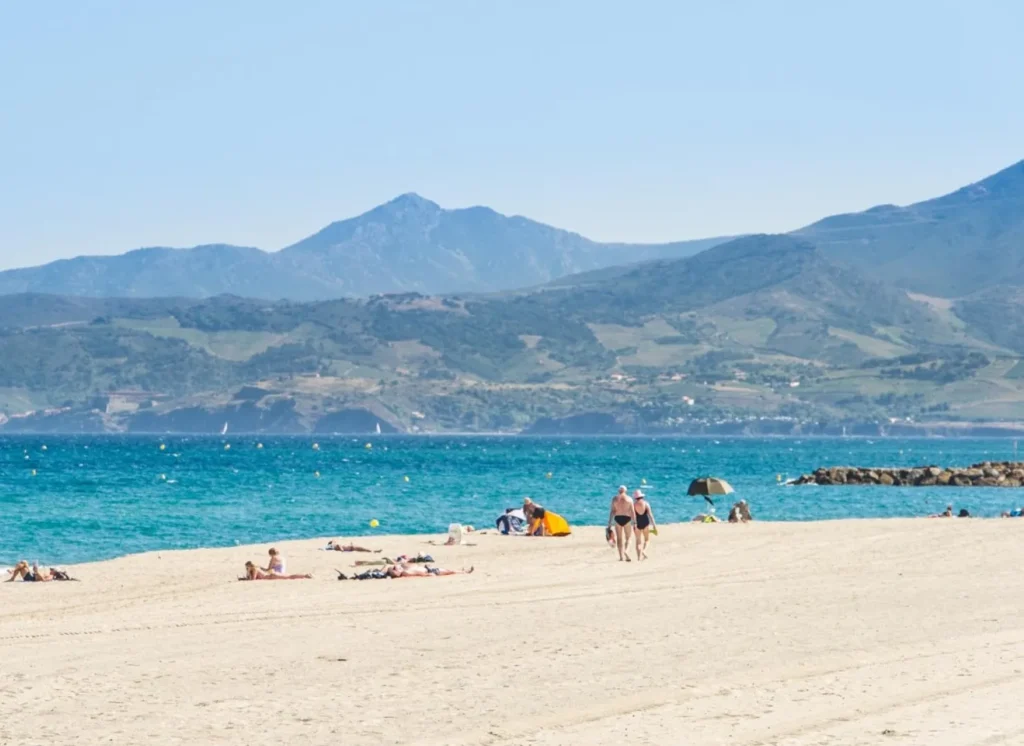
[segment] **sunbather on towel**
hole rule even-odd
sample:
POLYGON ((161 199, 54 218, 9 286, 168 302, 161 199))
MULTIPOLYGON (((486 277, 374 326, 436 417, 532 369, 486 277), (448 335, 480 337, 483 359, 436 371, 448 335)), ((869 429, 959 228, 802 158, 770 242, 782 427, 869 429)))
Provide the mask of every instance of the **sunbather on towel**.
POLYGON ((443 568, 426 566, 418 567, 407 564, 401 565, 393 565, 387 572, 390 578, 396 578, 426 577, 435 576, 446 576, 460 574, 471 574, 475 569, 472 567, 467 570, 448 570, 443 568))
POLYGON ((368 548, 357 546, 352 543, 345 545, 337 541, 332 540, 327 543, 326 551, 351 552, 378 553, 382 552, 382 549, 373 550, 368 548))

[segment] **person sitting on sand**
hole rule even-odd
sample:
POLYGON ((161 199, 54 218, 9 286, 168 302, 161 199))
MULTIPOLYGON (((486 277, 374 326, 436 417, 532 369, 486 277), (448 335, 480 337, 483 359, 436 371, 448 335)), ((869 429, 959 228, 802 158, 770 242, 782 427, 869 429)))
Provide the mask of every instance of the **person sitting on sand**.
POLYGON ((340 541, 334 541, 332 540, 327 543, 326 551, 351 552, 376 553, 382 552, 382 549, 373 550, 366 548, 357 546, 352 543, 345 545, 341 544, 340 541))
POLYGON ((635 506, 628 494, 626 486, 620 486, 618 491, 611 501, 608 523, 608 527, 612 528, 614 524, 615 539, 620 561, 630 561, 628 544, 632 531, 632 526, 635 519, 635 506))
POLYGON ((260 569, 251 561, 245 562, 245 576, 237 579, 243 581, 266 580, 284 580, 311 579, 313 576, 309 574, 302 575, 298 574, 289 575, 267 572, 260 569))
POLYGON ((953 509, 952 505, 947 505, 945 511, 938 514, 934 514, 928 517, 953 517, 953 509))
POLYGON ((259 569, 263 572, 272 575, 284 576, 286 574, 285 569, 285 559, 275 548, 271 548, 268 553, 269 557, 268 567, 259 569))
POLYGON ((1019 508, 1001 513, 1001 517, 1006 518, 1020 517, 1024 517, 1024 507, 1019 508))
POLYGON ((638 489, 634 492, 633 501, 635 520, 635 532, 636 550, 638 561, 646 559, 646 551, 651 531, 658 533, 651 507, 647 501, 645 493, 638 489))
POLYGON ((438 567, 425 566, 419 567, 408 564, 396 564, 386 571, 388 576, 394 579, 405 578, 439 576, 447 576, 459 574, 470 574, 474 571, 474 567, 471 567, 467 570, 449 570, 438 567))
POLYGON ((728 522, 733 523, 743 522, 743 523, 751 521, 752 517, 748 506, 746 500, 741 500, 734 504, 730 510, 728 517, 728 522))
POLYGON ((963 518, 967 518, 971 517, 971 516, 969 512, 966 508, 964 508, 959 511, 958 516, 958 517, 963 518))

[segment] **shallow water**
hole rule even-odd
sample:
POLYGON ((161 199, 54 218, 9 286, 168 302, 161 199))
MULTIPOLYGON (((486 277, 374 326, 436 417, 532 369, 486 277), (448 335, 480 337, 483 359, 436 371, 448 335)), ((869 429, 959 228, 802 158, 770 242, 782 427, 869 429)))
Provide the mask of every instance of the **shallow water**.
MULTIPOLYGON (((950 502, 979 516, 997 516, 1001 511, 1024 504, 1024 490, 991 488, 787 487, 778 482, 825 465, 891 466, 954 465, 1015 458, 1012 440, 882 439, 718 439, 443 437, 260 437, 214 438, 109 436, 69 437, 0 437, 0 564, 22 559, 67 563, 103 559, 146 550, 255 543, 278 539, 372 534, 369 521, 378 519, 380 533, 444 532, 453 520, 489 528, 496 516, 528 495, 577 524, 604 524, 610 496, 619 484, 646 489, 659 522, 682 521, 705 509, 703 500, 685 495, 690 479, 707 473, 728 479, 761 520, 796 520, 912 516, 937 512, 950 502)), ((723 499, 717 509, 723 518, 731 500, 723 499)))

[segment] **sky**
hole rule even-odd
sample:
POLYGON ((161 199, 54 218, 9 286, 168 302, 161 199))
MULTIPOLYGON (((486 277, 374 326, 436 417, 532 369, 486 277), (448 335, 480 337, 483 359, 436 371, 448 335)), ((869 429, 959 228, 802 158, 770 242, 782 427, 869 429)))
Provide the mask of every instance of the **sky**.
POLYGON ((885 203, 906 204, 954 190, 1024 158, 1023 46, 1024 2, 862 1, 856 3, 651 0, 604 2, 600 0, 381 0, 377 2, 234 0, 77 1, 73 3, 2 3, 0 12, 0 270, 83 254, 112 254, 143 246, 183 246, 224 242, 275 250, 410 190, 449 208, 482 204, 604 240, 650 242, 796 228, 824 216, 885 203))

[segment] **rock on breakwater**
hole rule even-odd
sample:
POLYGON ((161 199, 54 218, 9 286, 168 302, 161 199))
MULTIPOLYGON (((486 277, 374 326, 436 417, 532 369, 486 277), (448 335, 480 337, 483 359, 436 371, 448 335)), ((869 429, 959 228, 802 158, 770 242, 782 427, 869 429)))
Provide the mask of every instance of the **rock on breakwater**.
POLYGON ((925 466, 904 468, 888 467, 859 467, 845 466, 823 467, 790 481, 790 484, 843 485, 927 486, 992 487, 1020 488, 1024 482, 1024 462, 986 462, 966 467, 951 467, 925 466))

